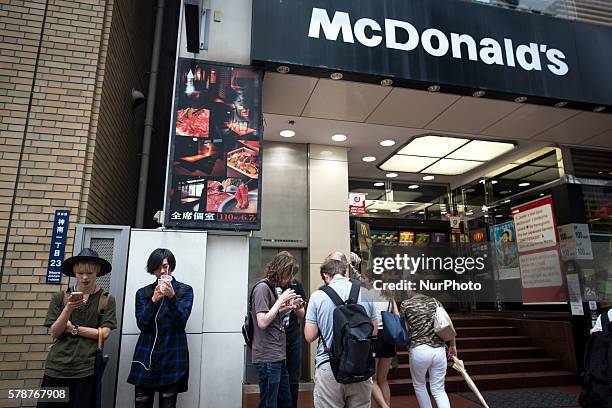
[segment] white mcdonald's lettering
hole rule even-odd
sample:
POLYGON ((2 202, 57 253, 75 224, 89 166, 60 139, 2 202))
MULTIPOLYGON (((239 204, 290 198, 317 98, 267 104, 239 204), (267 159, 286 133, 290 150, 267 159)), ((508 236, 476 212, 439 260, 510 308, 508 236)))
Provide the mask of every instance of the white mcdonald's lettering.
POLYGON ((488 65, 499 65, 511 67, 516 67, 517 63, 523 69, 527 71, 543 71, 542 61, 545 60, 545 66, 553 75, 564 76, 569 72, 569 67, 565 61, 565 54, 558 49, 550 48, 546 45, 531 42, 527 45, 521 44, 515 48, 512 38, 503 38, 503 46, 496 40, 492 38, 483 38, 478 42, 469 34, 450 33, 450 41, 447 34, 436 28, 428 28, 421 33, 410 23, 402 20, 384 19, 384 28, 375 20, 368 18, 359 18, 352 27, 349 13, 336 11, 330 20, 327 10, 313 7, 311 16, 308 37, 313 38, 320 38, 322 30, 324 38, 330 41, 337 41, 340 34, 344 43, 355 43, 355 39, 362 45, 368 47, 376 47, 382 44, 384 31, 384 43, 386 48, 404 51, 411 51, 417 48, 420 43, 425 52, 436 57, 444 57, 450 50, 453 58, 460 59, 464 58, 464 49, 467 53, 467 58, 472 61, 480 61, 488 65), (404 42, 398 42, 397 35, 399 30, 404 31, 408 39, 404 42))

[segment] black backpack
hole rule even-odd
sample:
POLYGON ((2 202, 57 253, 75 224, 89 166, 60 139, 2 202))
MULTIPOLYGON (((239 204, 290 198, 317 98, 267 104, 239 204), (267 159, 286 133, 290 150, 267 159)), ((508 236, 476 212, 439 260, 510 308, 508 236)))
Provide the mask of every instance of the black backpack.
POLYGON ((371 349, 371 342, 373 330, 372 322, 364 307, 357 303, 361 286, 359 282, 351 280, 352 284, 350 294, 347 300, 343 301, 337 293, 330 287, 326 285, 319 288, 329 296, 336 306, 333 312, 333 341, 330 348, 328 348, 322 335, 320 335, 325 351, 329 354, 331 368, 337 382, 343 384, 350 384, 364 381, 372 377, 375 371, 375 361, 371 349))
POLYGON ((256 324, 253 319, 252 306, 252 300, 253 292, 256 286, 263 282, 267 284, 272 291, 276 300, 278 297, 275 288, 265 279, 264 279, 257 282, 252 288, 250 292, 248 304, 248 308, 241 331, 245 342, 248 347, 252 349, 253 336, 254 328, 254 324, 256 324))
POLYGON ((585 352, 584 361, 585 370, 582 376, 582 389, 579 399, 580 406, 584 408, 608 408, 612 407, 612 326, 609 320, 607 310, 601 314, 601 319, 602 331, 591 334, 588 340, 585 352))

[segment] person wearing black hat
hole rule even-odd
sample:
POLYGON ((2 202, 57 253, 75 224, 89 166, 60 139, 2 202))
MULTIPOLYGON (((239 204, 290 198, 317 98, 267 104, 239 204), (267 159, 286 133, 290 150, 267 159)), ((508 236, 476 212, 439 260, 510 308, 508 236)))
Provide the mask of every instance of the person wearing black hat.
POLYGON ((116 326, 116 305, 114 297, 96 285, 96 278, 110 273, 112 268, 109 262, 99 257, 95 251, 85 247, 78 255, 65 260, 61 269, 65 275, 77 278, 76 286, 52 295, 44 325, 50 328, 50 333, 54 340, 46 360, 45 369, 41 387, 68 387, 69 401, 64 403, 38 402, 38 408, 57 407, 91 407, 96 405, 96 380, 94 372, 94 365, 100 330, 104 340, 116 326))

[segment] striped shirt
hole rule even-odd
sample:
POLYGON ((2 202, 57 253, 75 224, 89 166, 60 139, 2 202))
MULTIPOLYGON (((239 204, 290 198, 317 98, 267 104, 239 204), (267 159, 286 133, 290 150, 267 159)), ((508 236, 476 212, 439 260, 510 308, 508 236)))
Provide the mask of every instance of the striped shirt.
POLYGON ((433 298, 421 294, 417 294, 411 298, 403 301, 400 308, 400 314, 404 317, 411 336, 411 340, 410 347, 411 349, 420 345, 428 345, 435 348, 445 346, 445 343, 435 334, 434 327, 434 321, 433 317, 435 313, 437 305, 437 301, 433 298))

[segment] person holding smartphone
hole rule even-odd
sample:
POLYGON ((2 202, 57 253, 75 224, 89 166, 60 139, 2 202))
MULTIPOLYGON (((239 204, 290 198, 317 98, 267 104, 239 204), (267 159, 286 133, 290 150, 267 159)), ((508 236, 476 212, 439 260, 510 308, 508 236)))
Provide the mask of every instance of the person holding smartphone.
POLYGON ((293 289, 297 296, 292 303, 296 301, 301 302, 300 307, 290 310, 283 319, 283 325, 285 329, 286 337, 286 363, 289 379, 289 384, 292 401, 292 408, 297 408, 299 391, 299 382, 301 362, 302 331, 300 325, 304 319, 305 313, 306 295, 302 283, 294 277, 298 271, 298 267, 296 266, 293 273, 293 280, 289 283, 288 288, 293 289))
POLYGON ((176 280, 172 274, 176 267, 176 261, 172 252, 165 248, 157 248, 150 255, 147 261, 146 270, 157 278, 153 283, 138 290, 136 294, 136 303, 135 310, 137 325, 141 331, 135 349, 130 373, 127 381, 135 386, 135 408, 153 408, 154 394, 159 392, 159 408, 175 408, 178 394, 187 391, 189 374, 189 355, 185 328, 191 312, 193 301, 193 290, 191 286, 176 280))
POLYGON ((101 330, 104 340, 116 326, 116 305, 114 297, 96 285, 96 278, 110 273, 112 268, 109 262, 99 257, 97 253, 89 248, 85 248, 76 256, 66 259, 60 269, 66 275, 77 279, 76 285, 66 291, 55 292, 51 299, 44 325, 48 327, 54 340, 47 357, 41 387, 68 387, 69 402, 60 403, 38 402, 37 407, 42 408, 54 407, 89 408, 96 405, 96 380, 94 372, 95 357, 98 341, 98 331, 101 330))

